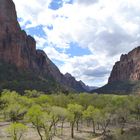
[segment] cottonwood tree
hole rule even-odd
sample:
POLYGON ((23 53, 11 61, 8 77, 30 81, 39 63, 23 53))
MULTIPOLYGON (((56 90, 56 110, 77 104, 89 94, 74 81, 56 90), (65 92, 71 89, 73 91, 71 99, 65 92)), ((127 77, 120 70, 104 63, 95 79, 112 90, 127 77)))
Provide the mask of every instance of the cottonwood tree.
POLYGON ((96 132, 96 127, 95 129, 96 123, 97 123, 100 116, 101 115, 100 110, 92 106, 88 106, 87 111, 86 109, 83 113, 83 117, 87 120, 91 122, 92 122, 93 133, 95 134, 96 132))
POLYGON ((71 137, 74 138, 74 126, 76 122, 77 124, 77 128, 78 130, 78 126, 79 120, 82 114, 83 107, 81 105, 75 104, 68 104, 69 118, 70 123, 71 127, 71 137))
POLYGON ((138 96, 135 97, 134 96, 132 101, 133 105, 133 111, 136 115, 136 118, 139 122, 140 118, 140 97, 138 96))
POLYGON ((9 135, 11 136, 12 140, 21 140, 21 139, 23 135, 27 130, 27 126, 23 125, 25 124, 19 123, 12 123, 6 130, 9 135))
POLYGON ((120 125, 121 130, 121 134, 125 133, 124 132, 124 128, 126 123, 129 119, 131 110, 132 110, 132 104, 127 96, 118 96, 114 97, 114 102, 113 106, 114 105, 116 109, 115 111, 116 117, 118 121, 118 122, 120 125))
POLYGON ((27 104, 26 104, 29 100, 27 102, 24 100, 23 102, 24 97, 20 96, 17 92, 13 91, 12 92, 7 90, 4 90, 2 93, 0 101, 1 100, 4 104, 2 110, 3 111, 4 119, 5 119, 9 120, 13 122, 17 122, 18 120, 23 118, 23 117, 27 111, 27 104))
POLYGON ((52 106, 54 107, 50 107, 50 114, 52 118, 52 123, 54 127, 54 136, 56 133, 56 126, 58 122, 61 122, 61 134, 62 136, 63 132, 64 123, 68 116, 68 112, 67 109, 66 109, 62 107, 56 106, 52 106))
POLYGON ((26 119, 27 118, 29 122, 31 122, 36 129, 38 133, 38 135, 39 135, 41 140, 43 140, 43 135, 41 133, 42 120, 43 116, 43 112, 41 111, 41 107, 36 105, 36 106, 31 107, 28 111, 26 115, 26 119))
POLYGON ((44 137, 42 131, 44 132, 45 136, 45 140, 51 140, 52 135, 51 133, 53 124, 51 120, 52 120, 52 116, 50 115, 46 112, 42 111, 42 108, 38 105, 36 105, 32 107, 28 110, 27 116, 26 114, 26 119, 33 124, 33 125, 36 129, 41 140, 44 140, 44 137))

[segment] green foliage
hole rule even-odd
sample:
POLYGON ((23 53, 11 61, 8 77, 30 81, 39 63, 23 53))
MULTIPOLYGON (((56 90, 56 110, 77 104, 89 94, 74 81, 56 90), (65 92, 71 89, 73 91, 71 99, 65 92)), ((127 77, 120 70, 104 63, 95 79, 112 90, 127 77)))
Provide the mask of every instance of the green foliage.
POLYGON ((139 131, 140 131, 139 129, 131 129, 131 130, 127 132, 122 135, 121 133, 121 129, 116 129, 114 133, 111 138, 108 138, 108 137, 104 140, 139 140, 140 139, 140 135, 139 131))
POLYGON ((140 87, 140 83, 139 79, 138 81, 133 80, 135 81, 131 81, 127 80, 129 81, 117 81, 109 83, 102 87, 98 89, 93 91, 94 92, 100 93, 103 94, 109 94, 124 95, 139 95, 140 87))
POLYGON ((20 69, 20 70, 14 65, 10 64, 0 61, 0 91, 2 91, 4 89, 16 90, 17 91, 21 94, 23 94, 25 90, 29 89, 30 90, 34 90, 34 89, 39 91, 43 91, 47 93, 57 92, 58 90, 58 92, 63 90, 60 86, 50 74, 42 75, 42 76, 29 70, 24 70, 20 69), (46 77, 48 78, 43 78, 46 77))
POLYGON ((12 140, 21 140, 21 139, 23 135, 27 130, 27 128, 24 124, 18 123, 12 123, 6 130, 9 135, 10 135, 12 140))
POLYGON ((77 118, 79 118, 80 115, 81 117, 83 108, 81 105, 75 104, 68 104, 68 111, 69 111, 71 115, 70 116, 70 120, 71 122, 75 122, 77 118))
POLYGON ((34 105, 36 106, 32 106, 28 111, 26 116, 28 120, 28 121, 33 123, 33 125, 38 126, 40 126, 42 122, 43 114, 43 113, 40 106, 38 105, 34 105))
MULTIPOLYGON (((11 121, 13 125, 11 128, 16 129, 16 125, 13 124, 18 124, 18 122, 30 123, 37 132, 41 140, 50 140, 53 136, 59 134, 57 130, 61 130, 61 135, 63 135, 63 130, 70 122, 71 137, 74 138, 75 131, 79 131, 84 125, 85 128, 86 123, 89 124, 87 128, 92 127, 92 134, 96 135, 98 129, 102 134, 107 135, 108 130, 113 127, 117 128, 119 127, 120 138, 125 138, 124 132, 126 131, 126 127, 130 122, 135 124, 140 121, 140 96, 127 96, 105 95, 100 95, 94 94, 96 95, 89 94, 83 93, 85 94, 68 94, 70 95, 58 94, 46 95, 36 90, 29 90, 25 91, 25 95, 21 95, 14 91, 6 90, 2 90, 0 98, 0 116, 1 120, 11 121)), ((20 128, 20 126, 17 126, 17 129, 20 128)), ((18 137, 21 134, 19 133, 18 137)), ((15 139, 18 140, 20 139, 15 139)))
POLYGON ((25 90, 24 93, 25 91, 25 96, 29 97, 30 98, 36 98, 40 96, 40 93, 36 90, 25 90))
POLYGON ((39 135, 41 140, 43 140, 44 138, 44 137, 41 130, 44 130, 45 135, 45 140, 49 140, 51 136, 51 131, 53 123, 53 118, 52 114, 48 114, 48 113, 43 111, 41 107, 38 105, 34 105, 36 106, 33 106, 29 109, 27 113, 26 118, 29 121, 27 122, 31 122, 36 129, 39 135))
POLYGON ((25 97, 20 96, 17 92, 13 91, 11 92, 8 90, 4 90, 1 95, 1 99, 0 97, 1 102, 3 102, 3 107, 4 119, 9 120, 13 122, 17 122, 18 120, 22 119, 24 115, 27 111, 27 105, 29 105, 29 101, 28 103, 29 100, 25 97))
POLYGON ((99 118, 101 115, 101 113, 99 109, 95 108, 92 106, 88 106, 87 111, 86 109, 83 113, 84 118, 88 119, 89 120, 93 120, 97 122, 99 118))

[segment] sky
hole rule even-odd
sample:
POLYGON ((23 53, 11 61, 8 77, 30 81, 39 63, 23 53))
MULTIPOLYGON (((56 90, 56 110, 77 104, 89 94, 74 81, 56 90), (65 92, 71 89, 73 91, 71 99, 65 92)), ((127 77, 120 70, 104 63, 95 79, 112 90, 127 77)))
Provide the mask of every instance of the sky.
POLYGON ((58 67, 62 73, 68 72, 75 76, 77 80, 81 80, 88 85, 93 86, 102 86, 107 83, 110 73, 115 62, 119 60, 121 54, 127 53, 134 48, 140 45, 140 0, 23 0, 25 1, 17 0, 13 0, 15 3, 19 22, 21 26, 27 33, 31 35, 36 39, 37 43, 37 48, 45 51, 48 56, 58 67))

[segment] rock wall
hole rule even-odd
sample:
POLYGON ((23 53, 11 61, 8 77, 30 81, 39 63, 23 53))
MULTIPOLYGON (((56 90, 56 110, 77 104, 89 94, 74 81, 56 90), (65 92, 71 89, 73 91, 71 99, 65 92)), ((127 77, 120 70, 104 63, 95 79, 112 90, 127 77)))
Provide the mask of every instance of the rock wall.
POLYGON ((72 81, 74 81, 74 86, 71 80, 64 76, 55 65, 47 56, 44 51, 40 50, 36 50, 36 42, 32 36, 27 35, 25 31, 21 30, 21 29, 17 20, 17 16, 15 8, 15 6, 12 0, 0 0, 0 60, 1 60, 7 63, 16 65, 16 66, 20 71, 20 69, 25 70, 29 70, 34 72, 43 78, 47 80, 47 76, 52 77, 57 82, 61 85, 67 89, 73 89, 77 91, 83 91, 82 85, 80 88, 79 86, 79 82, 74 79, 72 81))
POLYGON ((120 61, 116 62, 114 66, 108 81, 110 83, 117 81, 135 81, 140 80, 140 47, 138 47, 136 48, 127 54, 121 56, 120 61))

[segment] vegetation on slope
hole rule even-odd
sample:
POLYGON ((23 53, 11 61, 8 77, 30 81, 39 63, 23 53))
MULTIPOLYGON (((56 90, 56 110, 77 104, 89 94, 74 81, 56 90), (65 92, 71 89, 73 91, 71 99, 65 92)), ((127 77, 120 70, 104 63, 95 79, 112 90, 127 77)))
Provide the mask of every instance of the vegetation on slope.
POLYGON ((106 94, 111 94, 124 95, 135 94, 139 94, 140 92, 139 93, 140 89, 140 81, 118 81, 110 83, 109 83, 102 87, 98 89, 91 91, 94 92, 106 94))
POLYGON ((27 89, 31 90, 35 89, 35 90, 47 92, 49 93, 54 91, 59 91, 63 90, 53 78, 48 75, 45 75, 46 78, 43 78, 37 74, 30 71, 20 70, 17 69, 16 66, 2 62, 0 62, 0 90, 5 89, 15 90, 21 93, 22 93, 27 89))

